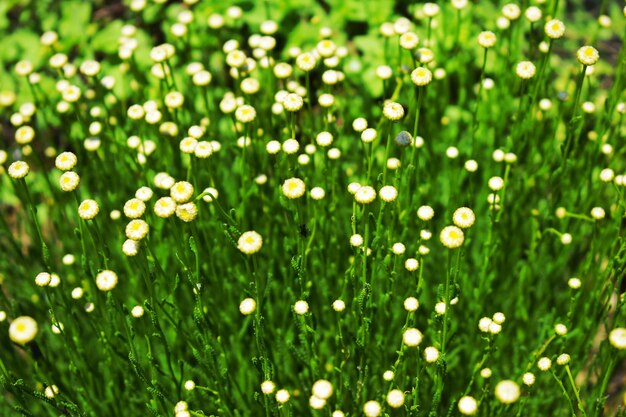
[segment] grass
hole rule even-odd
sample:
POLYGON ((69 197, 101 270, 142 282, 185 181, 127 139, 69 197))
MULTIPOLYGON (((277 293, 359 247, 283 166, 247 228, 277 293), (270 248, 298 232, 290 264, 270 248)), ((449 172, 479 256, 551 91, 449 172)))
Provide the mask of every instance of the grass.
POLYGON ((556 0, 504 6, 504 2, 409 4, 403 2, 279 1, 146 3, 136 0, 128 3, 76 2, 6 2, 0 24, 6 47, 0 54, 1 185, 0 274, 0 411, 7 415, 38 416, 171 415, 184 416, 459 416, 582 416, 625 415, 622 383, 626 338, 623 276, 626 263, 624 173, 626 57, 624 6, 605 1, 592 10, 556 0))

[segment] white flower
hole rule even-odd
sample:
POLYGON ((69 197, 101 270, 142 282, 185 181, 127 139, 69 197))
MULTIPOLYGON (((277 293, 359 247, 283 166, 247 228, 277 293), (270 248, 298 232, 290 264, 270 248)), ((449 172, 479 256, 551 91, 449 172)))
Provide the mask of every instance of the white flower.
POLYGON ((367 402, 366 402, 363 408, 363 411, 366 417, 377 417, 380 415, 381 411, 381 406, 379 402, 372 400, 367 402))
POLYGON ((316 137, 316 142, 319 146, 324 147, 330 146, 331 145, 333 141, 333 137, 331 133, 324 131, 325 132, 320 132, 316 137))
POLYGON ((241 235, 238 241, 238 249, 243 253, 248 255, 253 254, 259 252, 262 246, 263 242, 261 235, 254 231, 247 231, 241 235))
POLYGON ((417 86, 424 86, 430 83, 432 79, 432 74, 430 70, 424 67, 419 67, 412 71, 411 75, 411 79, 413 83, 417 86))
POLYGON ((513 381, 509 380, 503 380, 498 383, 495 388, 495 394, 497 399, 501 402, 505 404, 511 404, 515 402, 519 399, 520 393, 520 389, 517 383, 513 381))
POLYGON ((149 231, 149 227, 148 223, 143 220, 139 219, 135 219, 130 221, 126 227, 125 232, 128 239, 137 240, 141 240, 145 238, 149 231))
POLYGON ((580 63, 587 66, 595 65, 599 59, 599 53, 594 47, 590 46, 582 46, 577 52, 577 58, 580 63))
POLYGON ((9 176, 14 179, 20 179, 25 177, 29 173, 30 169, 29 165, 23 161, 16 161, 11 164, 8 169, 9 176))
POLYGON ((548 371, 551 367, 552 363, 550 358, 546 357, 543 357, 538 360, 537 365, 540 370, 546 372, 544 371, 548 371))
POLYGON ((404 302, 404 306, 405 310, 409 312, 413 312, 417 310, 419 307, 419 301, 414 297, 407 297, 404 302))
POLYGON ((386 400, 390 407, 395 408, 400 408, 404 404, 405 398, 404 394, 401 390, 397 389, 395 389, 390 391, 387 395, 386 400))
POLYGON ((290 178, 285 181, 282 186, 282 191, 285 196, 290 199, 296 199, 301 197, 304 195, 306 187, 304 181, 298 178, 290 178))
POLYGON ((37 286, 43 287, 48 286, 51 280, 51 275, 47 272, 40 272, 35 278, 35 282, 37 286))
POLYGON ((303 315, 307 313, 309 309, 309 306, 307 302, 303 300, 298 300, 294 305, 294 311, 299 315, 303 315))
POLYGON ((383 109, 383 113, 386 118, 392 121, 396 121, 401 119, 405 113, 404 109, 402 105, 396 102, 389 101, 385 103, 383 109))
POLYGON ((84 200, 79 206, 78 211, 79 215, 82 219, 89 220, 94 218, 99 212, 99 206, 97 202, 91 199, 84 200))
POLYGON ((375 200, 376 196, 376 192, 373 187, 369 186, 362 186, 356 192, 354 196, 356 201, 361 204, 368 204, 375 200))
POLYGON ((313 385, 312 390, 313 395, 321 399, 325 400, 331 397, 333 393, 333 387, 331 383, 327 380, 317 380, 313 385))
POLYGON ((269 380, 265 380, 261 385, 261 389, 262 393, 268 395, 274 392, 275 388, 275 383, 269 380))
POLYGON ((464 239, 464 235, 463 231, 459 228, 455 226, 447 226, 440 232, 440 240, 444 246, 451 249, 460 247, 463 243, 464 239))
POLYGON ((71 152, 63 152, 56 157, 55 161, 55 165, 59 170, 66 171, 71 170, 75 166, 77 162, 77 158, 75 154, 71 152))
POLYGON ((256 305, 257 305, 256 301, 252 298, 246 298, 240 302, 239 309, 240 313, 244 315, 249 315, 253 313, 256 309, 256 305))
POLYGON ((440 357, 440 353, 438 349, 432 346, 431 346, 424 348, 424 357, 427 363, 432 363, 436 362, 439 358, 440 357))
POLYGON ((406 269, 411 272, 412 272, 418 269, 419 265, 419 263, 417 259, 413 258, 410 258, 405 261, 405 269, 406 269))
POLYGON ((477 401, 473 397, 469 396, 464 396, 459 400, 458 404, 458 408, 462 415, 472 415, 476 414, 478 406, 477 401))
POLYGON ((181 220, 185 222, 190 222, 194 220, 197 216, 198 212, 196 204, 193 202, 189 202, 187 203, 178 205, 176 208, 176 216, 181 220))
POLYGON ((277 391, 275 397, 276 401, 280 404, 285 404, 290 399, 290 395, 289 393, 286 389, 282 389, 277 391))
POLYGON ((163 218, 167 218, 171 216, 175 213, 176 209, 176 204, 174 200, 170 197, 162 197, 155 202, 154 209, 155 214, 159 217, 163 218))
POLYGON ((285 109, 290 112, 295 112, 299 110, 303 107, 303 99, 300 95, 293 93, 289 93, 283 98, 282 104, 285 109))
POLYGON ((432 207, 431 206, 423 205, 418 208, 417 213, 418 218, 423 221, 428 221, 432 219, 434 215, 434 211, 432 207))
POLYGON ((565 26, 562 21, 557 19, 553 19, 546 22, 545 27, 544 25, 544 30, 547 36, 552 39, 557 39, 561 38, 564 34, 565 30, 565 26))
POLYGON ((60 188, 64 191, 67 192, 73 191, 79 185, 80 181, 79 175, 72 171, 68 171, 63 173, 59 179, 60 188))
POLYGON ((455 225, 463 229, 469 228, 473 225, 475 221, 475 217, 474 213, 470 208, 466 207, 463 207, 456 209, 453 215, 453 221, 455 225))
POLYGON ((134 306, 131 310, 131 315, 135 318, 139 318, 143 316, 144 314, 144 310, 142 306, 136 305, 138 306, 134 306))
POLYGON ((481 47, 486 48, 490 48, 494 46, 497 40, 496 36, 493 32, 489 31, 482 31, 478 36, 478 42, 481 47))
POLYGON ((527 372, 522 376, 522 380, 525 385, 530 386, 534 384, 535 382, 535 376, 533 373, 527 372))
POLYGON ((186 181, 181 181, 176 183, 171 187, 170 191, 170 195, 173 200, 178 203, 184 203, 190 200, 193 196, 194 188, 192 184, 186 181))
POLYGON ((626 328, 614 328, 609 334, 608 339, 611 345, 617 349, 621 350, 626 349, 626 328))
POLYGON ((118 282, 118 277, 116 273, 110 270, 103 270, 97 274, 96 279, 96 285, 98 289, 105 292, 110 291, 115 288, 118 282))
POLYGON ((395 201, 398 195, 398 192, 396 188, 392 186, 383 186, 379 191, 379 195, 382 200, 388 203, 395 201))
POLYGON ((139 248, 139 242, 131 239, 128 239, 123 242, 122 249, 123 253, 127 256, 135 256, 138 254, 139 248))
POLYGON ((410 347, 415 347, 421 344, 423 337, 422 333, 418 329, 414 328, 409 328, 404 331, 403 336, 403 343, 410 347))
POLYGON ((536 69, 535 65, 532 62, 528 61, 522 61, 517 64, 516 69, 516 74, 521 78, 526 80, 531 78, 535 75, 536 69))
POLYGON ((125 204, 123 208, 124 213, 127 217, 131 219, 135 219, 140 217, 144 214, 146 207, 145 203, 141 200, 137 198, 129 199, 125 204))
POLYGON ((9 336, 11 340, 15 343, 21 344, 23 345, 32 341, 36 336, 38 332, 38 326, 36 321, 32 318, 28 316, 21 316, 14 319, 11 323, 9 327, 9 336))
POLYGON ((332 305, 334 311, 335 310, 337 312, 342 312, 345 310, 346 306, 344 301, 339 299, 338 299, 334 301, 332 305))

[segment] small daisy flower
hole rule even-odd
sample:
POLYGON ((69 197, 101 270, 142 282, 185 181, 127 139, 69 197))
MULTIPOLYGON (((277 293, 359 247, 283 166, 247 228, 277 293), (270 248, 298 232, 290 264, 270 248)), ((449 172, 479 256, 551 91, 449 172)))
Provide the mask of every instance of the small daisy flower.
POLYGON ((190 200, 193 196, 194 188, 192 184, 186 181, 181 181, 176 183, 171 187, 170 191, 170 195, 175 202, 180 203, 184 203, 190 200))
POLYGON ((489 178, 488 184, 489 188, 494 191, 498 191, 502 189, 504 186, 504 182, 502 178, 497 176, 496 176, 489 178))
POLYGON ((325 132, 320 132, 316 137, 316 142, 319 146, 324 147, 330 146, 331 145, 333 141, 333 137, 331 133, 324 131, 325 132))
POLYGON ((368 204, 374 201, 376 197, 376 192, 373 187, 369 186, 363 186, 358 189, 354 195, 356 201, 361 204, 368 204))
POLYGON ((413 258, 410 258, 405 261, 405 269, 406 269, 411 272, 412 272, 418 269, 419 267, 419 262, 417 259, 413 258))
POLYGON ((415 48, 416 48, 419 43, 419 37, 413 32, 408 31, 404 33, 400 36, 399 41, 401 47, 406 50, 411 50, 415 48))
POLYGON ((522 376, 522 382, 527 386, 532 386, 535 382, 535 375, 529 371, 522 376))
POLYGON ((325 196, 325 192, 323 188, 319 187, 315 187, 311 189, 310 194, 310 195, 312 199, 317 201, 322 200, 325 196))
POLYGON ((296 57, 296 65, 301 71, 308 72, 314 69, 317 63, 315 57, 310 53, 303 53, 296 57))
POLYGON ((493 32, 489 31, 482 31, 478 36, 478 42, 481 47, 486 48, 490 48, 494 46, 497 40, 496 36, 493 32))
POLYGON ((144 314, 144 310, 142 306, 136 305, 138 306, 134 306, 131 310, 131 315, 135 318, 141 318, 144 314))
POLYGON ((376 129, 372 128, 367 128, 362 132, 361 133, 361 141, 364 143, 370 143, 374 141, 377 137, 377 133, 376 129))
POLYGON ((395 201, 398 195, 398 192, 396 188, 392 186, 383 186, 379 191, 379 195, 382 200, 388 203, 395 201))
POLYGON ((518 384, 513 381, 509 380, 503 380, 498 383, 495 388, 495 395, 497 399, 501 402, 505 404, 511 404, 515 402, 519 399, 520 393, 520 389, 518 384))
POLYGON ((68 171, 63 173, 59 179, 59 184, 61 189, 66 192, 70 192, 76 189, 80 182, 80 178, 78 174, 72 171, 68 171))
POLYGON ((55 164, 56 168, 63 171, 67 171, 71 170, 75 166, 77 162, 77 158, 75 154, 71 152, 63 152, 57 156, 55 160, 55 164))
POLYGON ((451 249, 460 247, 463 243, 464 239, 464 235, 463 231, 459 228, 455 226, 447 226, 440 232, 440 240, 444 246, 451 249))
POLYGON ((434 211, 432 207, 431 206, 423 205, 425 206, 420 206, 417 211, 417 215, 420 220, 424 221, 428 221, 432 219, 434 215, 434 211))
POLYGON ((176 202, 170 197, 162 197, 156 201, 154 207, 154 211, 157 216, 163 218, 167 218, 171 216, 175 213, 176 209, 176 202))
POLYGON ((139 250, 139 242, 134 240, 128 239, 123 243, 122 248, 122 252, 127 256, 135 256, 138 254, 139 250))
POLYGON ((475 415, 477 411, 478 407, 477 400, 470 396, 464 396, 459 400, 458 405, 458 409, 461 414, 466 415, 475 415))
POLYGON ((413 83, 417 86, 424 86, 430 83, 432 79, 432 74, 430 70, 424 67, 419 67, 411 72, 411 79, 413 83))
POLYGON ((235 112, 235 116, 238 121, 242 123, 250 123, 255 119, 256 115, 256 110, 252 106, 248 105, 244 105, 237 108, 235 112))
POLYGON ((431 346, 424 348, 424 359, 425 359, 427 363, 436 363, 440 356, 440 353, 438 349, 432 346, 431 346))
POLYGON ((571 358, 569 354, 565 353, 562 354, 558 356, 556 361, 558 365, 563 366, 568 364, 569 363, 571 358))
POLYGON ((289 393, 286 389, 282 389, 277 391, 275 397, 276 401, 280 404, 284 404, 289 401, 290 397, 289 393))
POLYGON ((617 349, 622 350, 626 349, 626 328, 614 328, 609 334, 608 340, 613 347, 617 349))
POLYGON ((307 314, 309 310, 309 306, 307 302, 303 300, 298 300, 294 305, 294 309, 295 313, 299 315, 303 315, 307 314))
POLYGON ((134 219, 129 222, 125 229, 125 233, 128 239, 136 240, 137 241, 141 240, 146 237, 149 232, 149 227, 148 223, 143 220, 139 219, 134 219))
POLYGON ((304 181, 298 178, 290 178, 285 181, 282 186, 282 191, 285 196, 290 199, 296 199, 301 197, 304 195, 306 188, 304 181))
POLYGON ((31 317, 27 316, 21 316, 14 319, 11 323, 9 327, 9 337, 12 342, 19 344, 24 345, 34 340, 38 332, 38 325, 36 321, 31 317))
POLYGON ((35 138, 35 133, 34 129, 30 126, 21 126, 16 130, 15 135, 15 139, 17 143, 21 145, 25 145, 31 142, 35 138))
POLYGON ((357 248, 363 245, 364 241, 363 236, 359 234, 355 234, 350 237, 350 245, 353 247, 357 248))
POLYGON ((582 283, 580 279, 578 278, 570 278, 568 281, 568 286, 572 289, 578 289, 581 287, 582 283))
POLYGON ((16 179, 20 179, 25 177, 29 173, 30 169, 29 165, 23 161, 16 161, 11 164, 8 169, 8 173, 11 178, 16 179))
POLYGON ((564 34, 565 30, 565 26, 561 20, 555 19, 547 21, 544 27, 544 30, 547 36, 551 39, 557 39, 561 38, 564 34))
POLYGON ((537 363, 538 368, 542 371, 547 371, 551 368, 552 364, 552 362, 550 358, 546 357, 543 357, 539 359, 537 363))
POLYGON ((386 400, 390 407, 395 408, 399 408, 403 406, 401 405, 404 405, 405 398, 404 394, 401 390, 397 389, 395 389, 390 391, 387 395, 386 400))
POLYGON ((380 416, 382 408, 379 402, 372 400, 367 402, 366 402, 363 408, 363 411, 366 417, 376 417, 380 416))
POLYGON ((257 305, 255 300, 252 298, 245 298, 245 299, 241 301, 239 306, 239 310, 242 315, 250 315, 254 313, 257 305))
POLYGON ((415 312, 419 307, 419 301, 414 297, 409 297, 405 299, 404 303, 404 307, 406 311, 411 312, 415 312))
POLYGON ((470 208, 466 207, 462 207, 454 211, 453 217, 453 221, 455 225, 463 229, 470 228, 474 224, 475 220, 475 214, 470 208))
POLYGON ((590 46, 582 46, 577 52, 577 58, 580 63, 586 66, 591 66, 596 64, 599 59, 599 53, 594 47, 590 46))
POLYGON ((403 343, 410 347, 415 347, 421 344, 423 337, 422 333, 418 329, 414 328, 409 328, 404 331, 403 336, 403 343))
POLYGON ((346 306, 345 302, 342 300, 338 299, 334 301, 332 305, 333 310, 337 312, 342 312, 345 310, 346 306))
POLYGON ((190 222, 194 220, 197 216, 198 212, 196 204, 193 202, 186 202, 188 203, 181 204, 176 207, 176 216, 181 220, 185 222, 190 222))
POLYGON ((312 391, 313 395, 321 399, 326 400, 332 396, 333 392, 333 387, 331 383, 327 380, 322 379, 315 382, 312 387, 312 391))
POLYGON ((268 395, 273 393, 275 389, 275 383, 270 380, 265 380, 261 385, 261 389, 262 393, 268 395))
POLYGON ((295 112, 300 110, 303 106, 303 99, 300 95, 293 93, 288 93, 284 98, 282 102, 283 107, 290 112, 295 112))
POLYGON ((135 219, 140 217, 144 214, 146 207, 145 203, 141 200, 137 198, 129 199, 125 204, 123 209, 125 216, 131 219, 135 219))
POLYGON ((388 119, 392 121, 396 121, 401 119, 405 114, 403 106, 397 102, 393 102, 389 101, 384 105, 383 112, 384 116, 388 119))
POLYGON ((532 62, 528 61, 522 61, 517 64, 516 69, 516 74, 521 78, 525 80, 527 80, 531 78, 535 75, 536 69, 535 65, 532 62))
POLYGON ((43 287, 48 286, 51 281, 51 275, 47 272, 40 272, 35 278, 35 284, 38 286, 43 287))
POLYGON ((238 241, 238 249, 243 253, 249 255, 259 252, 261 249, 263 242, 261 235, 254 231, 247 231, 241 235, 238 241))
POLYGON ((97 288, 101 291, 106 292, 113 290, 116 286, 118 282, 118 278, 117 274, 113 271, 109 270, 103 270, 97 274, 96 279, 96 284, 97 288))
POLYGON ((517 20, 520 16, 521 15, 521 11, 520 7, 516 4, 512 3, 510 3, 503 6, 502 11, 503 16, 508 20, 511 21, 517 20))
POLYGON ((87 199, 80 204, 78 208, 78 213, 81 218, 85 220, 90 220, 94 218, 99 212, 99 206, 96 201, 91 199, 87 199))

